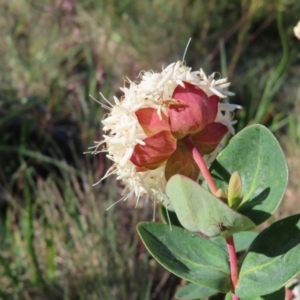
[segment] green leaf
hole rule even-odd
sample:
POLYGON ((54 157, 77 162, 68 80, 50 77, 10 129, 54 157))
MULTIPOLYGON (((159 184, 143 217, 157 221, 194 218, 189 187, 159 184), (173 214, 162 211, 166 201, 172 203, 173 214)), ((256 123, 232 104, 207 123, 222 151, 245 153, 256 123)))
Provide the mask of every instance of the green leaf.
POLYGON ((161 205, 159 208, 159 213, 163 222, 166 224, 168 224, 170 223, 175 226, 182 227, 181 223, 179 221, 175 212, 166 209, 165 206, 161 205))
POLYGON ((197 300, 203 298, 209 297, 214 295, 218 293, 218 291, 213 290, 209 288, 198 285, 193 283, 190 283, 186 285, 178 290, 175 295, 175 298, 181 300, 197 300))
POLYGON ((168 270, 179 277, 213 290, 224 292, 230 291, 230 282, 228 260, 228 256, 226 252, 214 243, 203 237, 201 237, 176 226, 172 226, 171 232, 169 225, 150 222, 144 222, 137 225, 137 230, 144 244, 153 257, 163 266, 168 270))
POLYGON ((245 250, 248 249, 251 244, 256 237, 257 237, 258 233, 249 231, 247 232, 241 232, 234 234, 234 240, 236 251, 236 252, 240 252, 245 250))
POLYGON ((240 214, 232 209, 227 205, 195 182, 185 176, 179 175, 174 175, 168 182, 166 188, 166 192, 182 226, 192 232, 200 232, 210 237, 220 235, 225 236, 223 237, 229 236, 236 232, 248 230, 255 228, 255 224, 248 218, 240 214))
MULTIPOLYGON (((235 246, 236 252, 239 252, 247 250, 251 244, 258 234, 259 233, 248 231, 244 231, 246 232, 240 232, 236 233, 233 235, 235 246)), ((217 237, 210 238, 212 239, 210 240, 216 243, 224 249, 227 249, 226 242, 224 238, 219 236, 217 237)))
POLYGON ((238 171, 242 179, 242 190, 243 200, 238 210, 242 214, 247 216, 258 225, 267 219, 274 213, 281 201, 288 182, 288 173, 287 164, 284 155, 278 142, 269 130, 261 125, 253 125, 246 128, 233 137, 226 148, 220 153, 210 168, 218 188, 227 189, 230 177, 233 172, 238 171))
POLYGON ((259 234, 250 247, 242 263, 239 277, 239 281, 236 292, 240 297, 251 297, 270 293, 277 290, 286 284, 287 281, 300 271, 300 213, 276 222, 259 234))
MULTIPOLYGON (((284 300, 285 298, 285 289, 284 287, 279 290, 267 295, 261 296, 256 296, 248 298, 240 298, 240 300, 284 300)), ((231 293, 228 293, 226 296, 225 300, 232 300, 232 296, 231 293)))

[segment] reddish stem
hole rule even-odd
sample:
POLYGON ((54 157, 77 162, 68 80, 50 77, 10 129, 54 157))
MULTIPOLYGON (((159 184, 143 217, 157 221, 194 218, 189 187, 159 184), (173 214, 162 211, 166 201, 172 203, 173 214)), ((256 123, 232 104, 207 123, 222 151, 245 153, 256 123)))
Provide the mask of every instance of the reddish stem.
POLYGON ((202 156, 194 145, 193 144, 192 153, 193 157, 198 166, 212 193, 215 195, 217 191, 217 188, 215 183, 213 179, 202 156))
POLYGON ((232 300, 239 300, 239 299, 235 294, 235 289, 237 285, 238 281, 238 269, 237 258, 235 248, 234 239, 233 241, 233 236, 231 236, 226 239, 226 242, 229 255, 230 268, 232 287, 232 291, 231 289, 232 295, 232 300))
MULTIPOLYGON (((239 299, 235 294, 235 288, 238 282, 238 268, 237 259, 234 242, 233 237, 234 236, 231 236, 226 239, 228 254, 229 252, 230 269, 232 288, 231 293, 232 291, 232 300, 239 300, 239 299)), ((193 157, 205 179, 208 184, 210 189, 213 194, 216 194, 217 190, 216 184, 215 183, 212 177, 202 156, 197 149, 191 140, 190 139, 191 144, 190 145, 192 149, 192 153, 193 157)))

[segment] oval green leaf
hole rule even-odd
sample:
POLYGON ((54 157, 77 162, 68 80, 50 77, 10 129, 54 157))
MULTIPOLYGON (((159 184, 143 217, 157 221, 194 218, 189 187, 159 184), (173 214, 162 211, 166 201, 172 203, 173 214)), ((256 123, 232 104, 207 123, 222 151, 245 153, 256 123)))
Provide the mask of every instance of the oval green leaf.
POLYGON ((251 245, 242 263, 239 277, 239 281, 236 292, 240 297, 250 297, 272 293, 285 285, 287 281, 300 271, 300 214, 292 216, 276 222, 260 233, 251 245))
POLYGON ((247 232, 241 232, 234 234, 234 240, 236 251, 236 252, 240 252, 248 249, 255 238, 257 237, 258 233, 254 232, 249 232, 249 231, 247 232))
POLYGON ((168 182, 166 188, 166 193, 173 207, 182 226, 192 232, 200 232, 210 237, 221 235, 225 237, 229 236, 237 232, 248 230, 255 228, 255 224, 248 218, 235 211, 219 199, 206 190, 198 184, 185 176, 179 175, 174 175, 168 182))
POLYGON ((205 238, 194 234, 182 228, 174 226, 170 229, 169 225, 152 222, 143 222, 137 225, 137 230, 144 244, 153 257, 164 267, 172 273, 179 277, 200 285, 206 288, 227 293, 230 289, 230 282, 228 260, 228 255, 224 250, 214 243, 205 238))
POLYGON ((242 192, 243 200, 238 209, 240 213, 249 217, 252 221, 258 225, 267 219, 274 213, 281 201, 288 182, 288 173, 287 164, 284 155, 278 142, 271 132, 262 125, 253 125, 246 128, 241 131, 231 139, 228 145, 218 156, 210 168, 218 188, 227 189, 230 176, 233 172, 238 171, 242 179, 242 192))
MULTIPOLYGON (((240 298, 240 300, 284 300, 285 298, 285 288, 281 288, 281 289, 270 294, 262 296, 256 296, 248 298, 240 298)), ((226 296, 225 300, 232 300, 232 296, 231 293, 228 293, 226 296)))
POLYGON ((214 295, 218 293, 218 291, 213 290, 209 288, 198 285, 193 283, 190 283, 186 285, 178 290, 175 295, 175 298, 179 300, 198 300, 200 299, 209 297, 214 295))

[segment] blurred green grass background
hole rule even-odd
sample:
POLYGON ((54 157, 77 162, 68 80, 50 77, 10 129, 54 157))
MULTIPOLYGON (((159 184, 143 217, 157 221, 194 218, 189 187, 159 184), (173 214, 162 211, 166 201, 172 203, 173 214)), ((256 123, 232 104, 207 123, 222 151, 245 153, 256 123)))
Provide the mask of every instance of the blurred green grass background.
POLYGON ((181 59, 188 39, 192 38, 186 57, 186 63, 195 69, 202 67, 208 74, 217 70, 232 83, 231 90, 237 94, 229 101, 242 105, 244 109, 236 115, 239 121, 236 127, 237 131, 252 123, 262 123, 276 134, 284 149, 290 165, 291 181, 284 204, 276 217, 300 211, 297 199, 299 194, 300 98, 300 41, 294 37, 293 28, 299 20, 300 2, 296 0, 276 1, 264 0, 234 1, 150 0, 141 1, 71 0, 9 0, 0 0, 0 209, 0 299, 109 299, 170 300, 181 281, 166 272, 149 257, 135 233, 135 226, 139 220, 151 220, 152 206, 142 204, 140 209, 134 209, 134 203, 122 203, 106 212, 107 207, 120 198, 120 188, 112 177, 97 186, 91 186, 102 177, 110 164, 103 155, 94 156, 81 154, 96 140, 101 140, 101 120, 105 111, 88 96, 98 97, 99 90, 109 99, 114 95, 121 96, 119 89, 126 75, 134 81, 141 70, 161 70, 162 66, 181 59))

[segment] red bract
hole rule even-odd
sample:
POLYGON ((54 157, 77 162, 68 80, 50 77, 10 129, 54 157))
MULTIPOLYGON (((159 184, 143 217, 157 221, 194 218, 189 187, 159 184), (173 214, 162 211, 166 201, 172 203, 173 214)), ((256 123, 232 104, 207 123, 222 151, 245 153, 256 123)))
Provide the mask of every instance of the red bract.
POLYGON ((215 121, 217 115, 219 99, 216 95, 208 97, 204 91, 197 86, 184 82, 184 87, 177 85, 172 96, 179 103, 169 105, 167 116, 163 112, 160 119, 156 109, 152 108, 143 108, 137 111, 136 115, 141 126, 147 136, 143 141, 145 145, 136 144, 131 158, 131 162, 136 165, 138 171, 153 170, 165 164, 165 176, 167 180, 175 174, 182 174, 194 180, 199 176, 199 169, 192 156, 192 147, 195 146, 202 155, 208 154, 214 151, 228 130, 226 126, 215 121))

